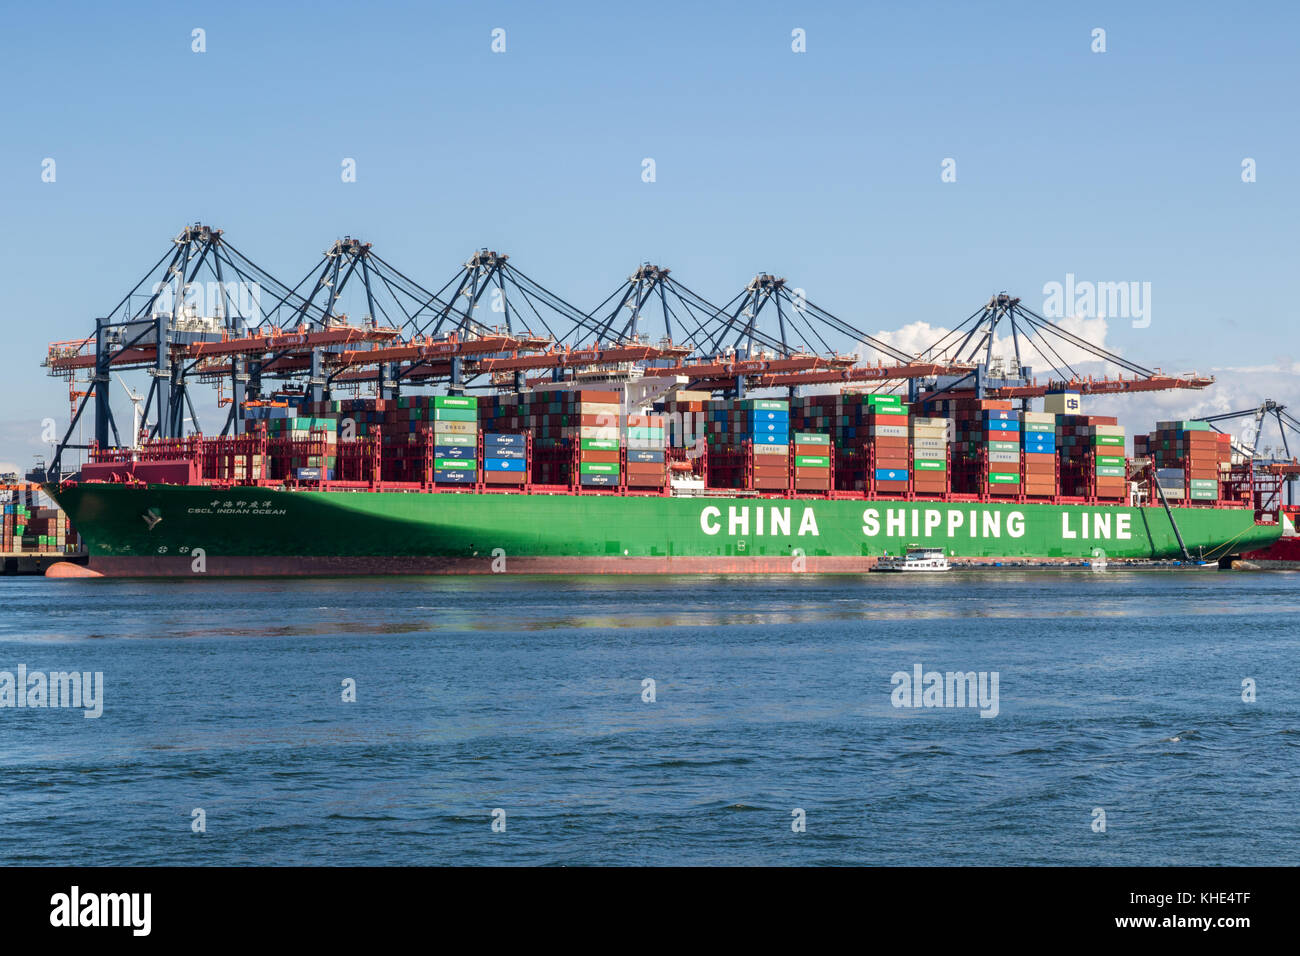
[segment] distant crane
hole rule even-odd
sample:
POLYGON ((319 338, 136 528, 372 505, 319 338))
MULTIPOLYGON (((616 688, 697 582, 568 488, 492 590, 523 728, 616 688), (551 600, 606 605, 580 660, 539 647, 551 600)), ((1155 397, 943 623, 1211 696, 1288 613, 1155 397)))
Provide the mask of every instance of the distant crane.
MULTIPOLYGON (((1276 422, 1285 459, 1292 459, 1292 454, 1288 440, 1288 431, 1300 434, 1300 421, 1286 411, 1287 406, 1266 398, 1257 408, 1208 416, 1202 419, 1218 431, 1222 431, 1215 423, 1250 417, 1253 423, 1242 429, 1241 437, 1233 442, 1234 450, 1244 457, 1254 460, 1270 457, 1258 455, 1259 441, 1267 417, 1276 422)), ((1272 445, 1265 450, 1274 451, 1272 445)))

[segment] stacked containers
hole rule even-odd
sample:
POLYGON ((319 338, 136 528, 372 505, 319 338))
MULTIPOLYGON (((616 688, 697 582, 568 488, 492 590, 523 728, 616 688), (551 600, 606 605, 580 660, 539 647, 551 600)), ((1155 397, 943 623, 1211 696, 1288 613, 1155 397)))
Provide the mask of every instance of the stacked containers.
POLYGON ((62 552, 66 550, 68 527, 68 519, 59 508, 37 507, 31 515, 26 531, 26 535, 36 550, 62 552))
POLYGON ((496 394, 479 406, 479 422, 484 430, 494 432, 531 432, 533 439, 533 480, 545 484, 565 485, 571 482, 571 449, 577 448, 579 482, 586 487, 618 487, 620 478, 619 462, 620 444, 619 409, 621 395, 618 391, 564 390, 553 389, 515 394, 496 394))
POLYGON ((667 437, 664 415, 659 414, 628 414, 626 418, 626 484, 631 487, 663 487, 666 482, 666 457, 665 453, 667 437))
POLYGON ((579 480, 583 487, 619 487, 621 477, 621 455, 622 441, 619 427, 621 412, 618 393, 582 393, 576 393, 576 400, 567 400, 566 404, 572 408, 571 423, 562 429, 564 436, 579 440, 579 480))
POLYGON ((735 403, 741 413, 740 441, 752 441, 753 463, 753 487, 757 490, 788 490, 790 482, 789 461, 790 435, 790 414, 788 401, 768 399, 740 400, 735 403))
POLYGON ((1219 475, 1224 466, 1230 466, 1231 454, 1230 436, 1217 434, 1207 423, 1200 421, 1165 421, 1157 423, 1157 430, 1148 436, 1134 435, 1134 451, 1136 456, 1150 456, 1161 488, 1167 498, 1209 502, 1218 500, 1220 494, 1219 475))
POLYGON ((909 447, 908 409, 900 403, 891 402, 869 402, 867 416, 867 433, 869 442, 874 451, 874 480, 877 493, 907 493, 910 463, 909 447))
POLYGON ((795 490, 802 492, 820 492, 829 491, 831 486, 830 455, 831 448, 829 435, 817 433, 800 432, 793 434, 795 490))
POLYGON ((874 476, 868 472, 871 440, 871 420, 876 409, 905 413, 901 395, 848 392, 795 398, 791 404, 791 426, 798 431, 827 433, 831 438, 832 453, 837 455, 834 482, 838 489, 869 490, 874 476))
MULTIPOLYGON (((1019 436, 1018 422, 1010 401, 963 398, 932 403, 932 410, 946 413, 953 418, 950 488, 953 492, 963 494, 983 494, 987 482, 992 492, 994 483, 989 480, 990 473, 1005 475, 1013 471, 1019 476, 1018 440, 1019 436), (996 453, 1001 460, 1007 455, 1006 448, 1016 448, 1015 466, 1011 466, 1011 459, 994 461, 988 457, 996 453), (1014 422, 1017 426, 1013 431, 1009 426, 989 427, 989 421, 1014 422), (1006 418, 989 418, 994 413, 1010 416, 1006 418), (997 440, 999 449, 995 452, 990 445, 997 440)), ((1019 494, 1019 482, 1001 480, 995 483, 1001 486, 996 493, 1019 494)))
POLYGON ((17 552, 22 550, 23 538, 27 531, 27 527, 31 519, 29 508, 20 501, 4 504, 3 527, 3 552, 17 552))
MULTIPOLYGON (((304 446, 305 454, 298 454, 299 448, 286 455, 277 455, 272 452, 271 478, 311 478, 325 480, 332 479, 337 463, 337 420, 331 416, 296 416, 289 417, 268 417, 266 421, 268 441, 320 442, 320 449, 304 446), (324 454, 312 454, 319 449, 324 454)), ((243 480, 258 477, 261 472, 260 455, 253 457, 254 474, 247 474, 247 462, 244 456, 236 456, 232 463, 219 459, 217 479, 243 480)))
POLYGON ((912 476, 914 492, 921 494, 942 494, 948 491, 948 443, 949 419, 912 417, 909 421, 909 438, 912 455, 912 476))
POLYGON ((697 441, 705 432, 711 398, 710 393, 680 390, 664 402, 662 410, 666 418, 667 444, 676 447, 694 447, 697 441))
POLYGON ((1092 444, 1095 476, 1093 495, 1098 498, 1109 499, 1124 499, 1127 494, 1127 482, 1125 452, 1126 442, 1124 428, 1116 423, 1102 423, 1090 426, 1089 436, 1092 444))
POLYGON ((526 436, 519 434, 483 433, 483 480, 485 484, 498 485, 519 485, 525 482, 527 476, 526 443, 526 436))
POLYGON ((752 489, 771 491, 788 490, 790 483, 790 413, 788 401, 771 399, 729 399, 709 402, 707 436, 710 453, 709 466, 710 480, 716 487, 744 487, 746 470, 752 475, 752 489), (744 460, 741 456, 747 443, 751 448, 751 458, 744 460))
POLYGON ((1025 495, 1049 497, 1057 494, 1056 414, 1049 412, 1025 412, 1021 414, 1024 461, 1022 489, 1025 495))
MULTIPOLYGON (((470 396, 440 396, 433 397, 434 482, 439 484, 454 485, 474 485, 478 478, 478 398, 470 396)), ((412 424, 410 434, 415 434, 416 423, 425 419, 418 416, 411 419, 412 424)))
POLYGON ((982 419, 987 465, 986 477, 989 495, 1021 495, 1021 454, 1022 450, 1020 413, 1010 410, 983 410, 982 419))
POLYGON ((1104 416, 1060 415, 1057 426, 1057 451, 1060 468, 1061 495, 1122 500, 1127 492, 1124 452, 1125 441, 1123 429, 1114 417, 1104 416))

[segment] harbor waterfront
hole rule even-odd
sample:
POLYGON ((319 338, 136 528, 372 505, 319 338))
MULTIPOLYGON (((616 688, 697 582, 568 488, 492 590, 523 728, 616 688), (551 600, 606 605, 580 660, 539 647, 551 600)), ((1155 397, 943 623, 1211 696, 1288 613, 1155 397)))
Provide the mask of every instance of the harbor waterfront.
POLYGON ((1300 594, 1290 573, 1001 571, 937 575, 535 577, 522 575, 364 579, 105 581, 6 580, 0 628, 0 671, 97 673, 94 720, 78 709, 0 708, 0 861, 6 865, 573 864, 867 864, 1296 865, 1300 860, 1293 796, 1300 785, 1300 594), (895 674, 937 671, 996 675, 996 709, 895 706, 895 674), (804 810, 806 830, 792 831, 794 810, 804 810), (504 811, 505 832, 493 831, 494 810, 504 811))
MULTIPOLYGON (((412 559, 410 569, 491 573, 493 561, 523 560, 529 571, 627 571, 718 570, 788 571, 791 558, 830 559, 807 570, 858 570, 862 559, 900 553, 913 543, 941 547, 960 557, 1081 559, 1099 547, 1114 558, 1173 558, 1182 554, 1170 515, 1164 508, 974 502, 941 502, 580 495, 320 491, 85 483, 50 489, 86 542, 92 571, 111 574, 194 574, 192 553, 200 548, 204 573, 317 573, 328 569, 311 558, 329 559, 334 570, 387 570, 385 559, 412 559)), ((1279 537, 1281 526, 1257 524, 1248 509, 1183 507, 1170 510, 1187 549, 1210 561, 1269 545, 1279 537)))

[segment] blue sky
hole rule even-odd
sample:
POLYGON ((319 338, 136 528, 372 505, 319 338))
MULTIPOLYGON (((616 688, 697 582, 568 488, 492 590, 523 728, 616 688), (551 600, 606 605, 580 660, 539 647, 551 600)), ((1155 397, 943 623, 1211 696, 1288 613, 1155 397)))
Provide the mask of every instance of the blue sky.
POLYGON ((1170 371, 1220 369, 1221 395, 1175 395, 1128 405, 1154 417, 1240 406, 1266 396, 1295 400, 1292 276, 1297 255, 1297 12, 1288 4, 874 4, 721 3, 717 4, 238 4, 10 5, 0 17, 0 70, 6 86, 1 157, 0 462, 30 462, 44 416, 67 420, 66 386, 38 367, 48 341, 78 337, 122 296, 188 221, 218 225, 240 249, 281 278, 297 281, 336 236, 356 235, 425 286, 439 287, 475 247, 489 245, 573 303, 591 309, 646 258, 672 268, 676 278, 714 301, 728 301, 756 271, 780 273, 823 306, 872 333, 922 323, 946 329, 1002 288, 1041 308, 1044 283, 1066 279, 1151 282, 1151 326, 1110 320, 1105 342, 1133 360, 1170 371), (357 160, 357 182, 340 181, 342 158, 357 160), (491 30, 506 29, 506 53, 491 53, 491 30), (957 182, 940 182, 941 161, 956 159, 957 182), (807 53, 791 52, 792 29, 806 30, 807 53), (207 53, 191 52, 193 28, 206 30, 207 53), (1257 182, 1241 182, 1243 158, 1257 161, 1257 182), (657 181, 641 181, 642 158, 655 158, 657 181), (56 182, 40 181, 44 158, 56 159, 56 182), (1096 27, 1106 29, 1106 53, 1090 51, 1096 27))

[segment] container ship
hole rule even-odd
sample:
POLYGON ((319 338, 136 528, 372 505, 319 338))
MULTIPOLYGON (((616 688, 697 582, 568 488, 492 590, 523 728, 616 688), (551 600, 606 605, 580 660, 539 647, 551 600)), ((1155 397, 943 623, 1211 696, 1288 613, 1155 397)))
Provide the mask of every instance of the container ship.
POLYGON ((577 389, 491 397, 431 396, 328 402, 322 407, 275 408, 245 437, 159 441, 138 450, 97 453, 76 480, 48 486, 90 551, 89 565, 52 573, 120 575, 293 575, 411 573, 723 573, 868 570, 881 555, 900 555, 910 546, 941 547, 949 556, 990 561, 1076 562, 1089 557, 1224 560, 1271 545, 1282 529, 1256 520, 1249 478, 1227 468, 1228 444, 1194 422, 1167 422, 1138 445, 1169 442, 1181 465, 1154 469, 1155 486, 1144 488, 1114 418, 1014 411, 1006 400, 953 400, 947 416, 913 414, 898 396, 850 393, 790 400, 730 400, 680 393, 655 412, 626 411, 616 391, 577 389))
POLYGON ((1131 444, 1115 417, 1083 414, 1088 395, 1207 387, 1213 379, 1163 375, 1098 348, 1095 355, 1132 373, 1107 380, 1064 376, 1040 383, 1019 357, 1057 335, 1078 349, 1080 341, 1002 292, 925 353, 909 355, 849 325, 770 274, 759 274, 726 306, 714 306, 655 266, 643 265, 597 310, 579 311, 487 249, 474 254, 443 289, 431 293, 352 238, 337 241, 297 287, 277 282, 208 226, 192 226, 176 237, 171 255, 82 340, 52 344, 45 365, 79 397, 44 486, 70 519, 89 556, 85 567, 57 564, 47 574, 117 576, 444 573, 722 573, 858 572, 911 548, 931 548, 970 562, 1076 563, 1094 557, 1221 561, 1270 547, 1282 532, 1248 463, 1234 462, 1230 440, 1199 421, 1166 421, 1131 444), (118 441, 110 388, 113 374, 147 370, 151 385, 128 442, 118 441), (206 307, 190 305, 204 263, 221 281, 256 279, 263 301, 244 309, 224 285, 206 307), (215 384, 228 416, 220 436, 203 436, 191 392, 196 381, 215 384), (351 280, 366 311, 359 324, 337 310, 351 280), (1015 360, 994 359, 992 343, 1010 319, 1015 360), (94 439, 84 446, 71 440, 88 407, 93 407, 94 439), (824 345, 828 331, 846 335, 858 352, 840 355, 824 345), (656 340, 644 331, 651 305, 665 326, 656 340), (75 449, 85 463, 64 467, 75 449))

